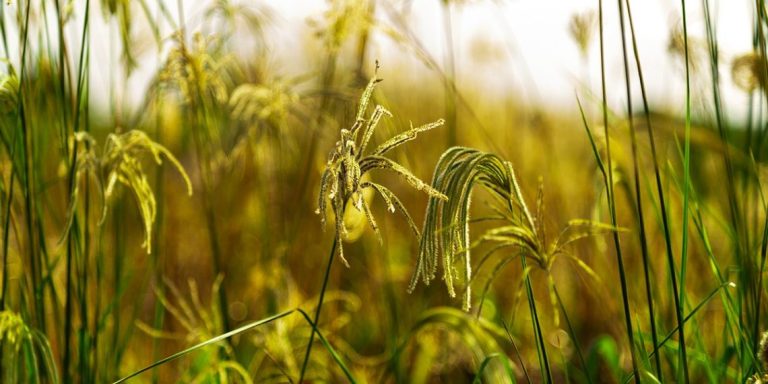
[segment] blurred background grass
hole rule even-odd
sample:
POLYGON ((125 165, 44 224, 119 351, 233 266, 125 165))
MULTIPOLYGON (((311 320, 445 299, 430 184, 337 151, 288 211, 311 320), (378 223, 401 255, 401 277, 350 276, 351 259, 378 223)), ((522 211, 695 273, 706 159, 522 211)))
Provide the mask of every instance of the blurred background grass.
MULTIPOLYGON (((560 21, 559 45, 546 46, 551 37, 519 30, 506 18, 519 2, 330 1, 287 5, 230 1, 192 2, 73 1, 2 2, 2 174, 3 270, 1 331, 3 376, 10 381, 112 382, 175 352, 255 320, 298 307, 312 313, 318 299, 334 231, 323 231, 316 210, 322 172, 341 130, 352 126, 359 96, 379 61, 381 81, 372 99, 395 115, 382 120, 373 138, 376 144, 413 126, 445 118, 447 124, 392 152, 389 156, 427 182, 442 152, 456 144, 494 153, 513 164, 524 198, 532 205, 541 197, 541 220, 551 238, 573 218, 610 223, 609 201, 598 163, 606 160, 609 139, 616 210, 636 356, 631 354, 614 245, 610 233, 587 238, 568 249, 600 278, 595 280, 573 261, 555 262, 550 270, 533 269, 530 276, 544 343, 538 347, 518 264, 511 262, 494 275, 490 264, 474 272, 472 310, 464 313, 439 282, 406 293, 419 248, 402 217, 374 198, 372 207, 384 239, 380 245, 361 213, 348 209, 345 253, 351 268, 335 263, 318 328, 341 358, 338 364, 327 349, 316 345, 306 378, 313 382, 349 380, 344 368, 359 382, 539 382, 550 378, 556 382, 626 382, 636 368, 642 380, 740 382, 764 371, 756 356, 766 306, 762 299, 766 249, 765 164, 765 3, 745 3, 746 16, 719 29, 704 0, 689 16, 698 29, 684 40, 679 4, 669 5, 670 24, 650 25, 650 18, 635 20, 643 72, 648 77, 650 110, 644 114, 636 66, 630 70, 631 100, 625 100, 622 60, 620 35, 616 5, 593 2, 573 11, 529 15, 535 19, 560 21), (682 305, 673 296, 654 163, 660 170, 682 305), (555 60, 576 62, 555 67, 567 73, 557 80, 522 48, 538 44, 555 60), (497 13, 499 29, 491 35, 462 33, 479 16, 481 26, 497 13), (550 273, 557 287, 571 330, 555 312, 547 277, 550 273), (606 66, 600 66, 599 6, 605 7, 606 66), (686 315, 686 355, 680 357, 676 310, 686 315), (721 54, 717 41, 734 41, 732 25, 746 26, 742 45, 725 45, 721 54), (601 74, 608 78, 607 131, 602 116, 601 74), (661 346, 651 342, 650 302, 659 336, 674 335, 661 346), (641 239, 636 217, 642 200, 647 240, 641 239), (685 93, 686 56, 690 59, 691 93, 685 93), (129 141, 133 129, 147 133, 148 141, 129 141), (637 129, 637 165, 633 165, 632 130, 637 129), (650 127, 655 135, 656 156, 651 156, 650 127), (549 364, 541 364, 541 348, 546 348, 549 364), (686 120, 685 101, 691 101, 691 118, 686 120), (193 195, 187 195, 185 176, 191 180, 193 195), (172 168, 173 155, 186 171, 172 168), (586 112, 582 122, 575 95, 586 112), (662 35, 662 46, 646 43, 662 35), (650 354, 658 347, 660 367, 650 354), (642 259, 643 242, 650 259, 642 259)), ((138 382, 296 382, 312 326, 294 314, 191 353, 132 379, 138 382)), ((391 188, 420 225, 428 198, 396 176, 372 171, 372 178, 391 188)), ((490 195, 478 190, 473 199, 472 218, 491 214, 490 195)), ((473 222, 471 234, 481 234, 490 224, 473 222)))

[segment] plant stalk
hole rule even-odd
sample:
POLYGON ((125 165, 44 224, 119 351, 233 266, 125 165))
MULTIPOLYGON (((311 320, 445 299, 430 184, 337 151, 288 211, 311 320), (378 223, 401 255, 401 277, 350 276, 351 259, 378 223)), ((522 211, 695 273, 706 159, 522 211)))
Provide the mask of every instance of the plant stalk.
MULTIPOLYGON (((607 178, 604 179, 606 186, 606 191, 611 220, 611 224, 615 227, 617 226, 617 219, 613 185, 614 184, 610 144, 610 135, 609 130, 605 71, 604 32, 603 0, 599 0, 599 26, 600 48, 601 76, 602 108, 603 122, 606 145, 606 158, 607 178)), ((620 280, 624 316, 629 345, 632 361, 633 372, 636 382, 640 382, 635 349, 634 336, 634 332, 631 318, 627 284, 622 252, 618 231, 613 231, 613 237, 620 280)))
POLYGON ((323 302, 328 283, 332 265, 335 257, 338 239, 335 235, 329 256, 325 274, 313 322, 311 335, 307 347, 304 360, 302 366, 300 377, 298 382, 299 384, 303 383, 308 363, 310 359, 311 351, 315 335, 318 331, 317 326, 320 316, 323 302))

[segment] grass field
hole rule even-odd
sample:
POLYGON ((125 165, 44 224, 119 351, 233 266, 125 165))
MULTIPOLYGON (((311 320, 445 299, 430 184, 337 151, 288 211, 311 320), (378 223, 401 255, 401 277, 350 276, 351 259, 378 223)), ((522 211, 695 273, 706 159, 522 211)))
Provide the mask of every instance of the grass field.
POLYGON ((569 88, 574 94, 567 108, 534 88, 538 68, 527 68, 522 86, 505 88, 510 79, 499 78, 493 92, 472 81, 497 75, 463 70, 467 57, 492 67, 524 68, 526 51, 513 56, 487 41, 513 42, 510 34, 476 40, 467 51, 456 27, 478 2, 502 10, 503 2, 438 1, 425 38, 415 2, 394 0, 329 0, 290 36, 269 27, 286 17, 265 3, 225 0, 201 2, 130 0, 0 1, 0 273, 0 382, 302 383, 307 382, 407 383, 604 383, 652 382, 768 383, 768 305, 765 301, 768 211, 764 188, 768 175, 768 67, 766 63, 768 8, 762 0, 750 2, 751 51, 722 53, 717 12, 726 2, 669 2, 679 26, 670 29, 665 59, 679 63, 678 70, 663 74, 642 51, 647 26, 632 17, 643 2, 595 0, 588 10, 571 15, 567 46, 579 52, 583 71, 569 88), (653 99, 647 85, 661 77, 685 85, 672 99, 653 99), (287 44, 304 52, 293 60, 285 58, 287 44))

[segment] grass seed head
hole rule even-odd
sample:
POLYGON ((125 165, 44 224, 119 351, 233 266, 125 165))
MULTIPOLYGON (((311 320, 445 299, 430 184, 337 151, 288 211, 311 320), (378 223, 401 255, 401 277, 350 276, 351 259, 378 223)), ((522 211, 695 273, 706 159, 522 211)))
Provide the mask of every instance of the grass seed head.
POLYGON ((572 38, 577 45, 582 56, 586 58, 588 54, 590 45, 594 32, 597 20, 595 11, 590 10, 585 12, 574 14, 571 18, 569 25, 569 32, 572 38))
POLYGON ((473 276, 470 250, 483 243, 489 244, 494 251, 486 255, 475 269, 479 269, 492 253, 504 248, 510 248, 533 263, 527 268, 535 267, 546 273, 557 325, 559 320, 551 269, 556 260, 561 256, 570 259, 579 267, 599 282, 599 276, 580 259, 570 253, 568 248, 570 244, 587 237, 618 230, 612 226, 585 220, 571 220, 554 239, 547 239, 543 217, 545 208, 543 188, 540 184, 534 217, 524 198, 511 164, 495 155, 469 148, 454 147, 444 153, 435 170, 431 188, 451 197, 447 202, 431 197, 426 212, 416 271, 412 277, 409 289, 411 293, 420 279, 427 285, 434 279, 439 264, 442 268, 443 276, 449 295, 456 296, 456 284, 464 282, 463 308, 468 311, 471 307, 471 283, 473 276), (473 189, 477 186, 484 186, 497 201, 498 205, 493 207, 500 225, 487 231, 472 243, 469 235, 470 209, 473 189))
POLYGON ((228 70, 232 64, 233 56, 216 51, 217 46, 215 37, 207 37, 199 33, 195 33, 192 44, 188 45, 183 42, 181 35, 176 35, 177 44, 170 51, 165 62, 158 75, 159 85, 164 88, 172 89, 178 91, 184 104, 188 104, 196 100, 210 105, 227 103, 229 99, 227 85, 230 81, 228 70))
POLYGON ((760 342, 758 348, 757 357, 759 362, 761 363, 764 370, 768 370, 768 331, 762 333, 760 342))
POLYGON ((7 343, 16 351, 18 351, 23 341, 31 336, 29 329, 22 318, 17 314, 7 310, 0 311, 0 340, 3 344, 7 343))
POLYGON ((229 105, 232 111, 232 116, 236 119, 245 122, 264 122, 274 127, 280 127, 284 126, 290 108, 299 101, 299 96, 286 85, 278 82, 266 85, 262 84, 243 84, 237 87, 232 93, 229 99, 229 105))
MULTIPOLYGON (((78 177, 83 173, 90 174, 96 182, 102 203, 102 223, 106 216, 107 210, 107 202, 113 194, 118 183, 133 191, 145 229, 145 239, 142 245, 151 253, 152 227, 155 220, 157 203, 146 173, 142 164, 142 160, 147 154, 158 165, 162 164, 163 158, 167 159, 177 170, 182 177, 186 185, 188 194, 192 196, 192 183, 183 167, 176 157, 165 147, 149 138, 144 132, 137 130, 132 130, 122 134, 111 134, 107 137, 103 151, 98 153, 96 140, 89 134, 85 132, 75 132, 75 142, 80 143, 77 170, 78 177)), ((79 189, 76 182, 74 189, 68 213, 67 233, 73 221, 77 204, 79 189)))
POLYGON ((363 190, 371 189, 385 201, 390 212, 398 210, 403 214, 418 237, 419 233, 410 215, 397 197, 387 188, 374 182, 362 181, 369 171, 376 169, 389 170, 399 175, 418 190, 426 193, 431 197, 446 200, 446 196, 422 181, 403 166, 384 156, 386 152, 416 138, 417 134, 444 125, 443 119, 415 128, 411 125, 410 129, 386 141, 372 151, 365 151, 375 129, 383 116, 393 116, 386 109, 377 105, 370 117, 366 117, 369 104, 376 85, 382 80, 374 75, 361 96, 354 125, 349 129, 341 129, 340 137, 331 153, 322 176, 316 213, 320 215, 322 225, 326 223, 326 206, 329 200, 336 224, 335 234, 341 258, 345 265, 350 266, 343 254, 342 239, 347 231, 343 220, 348 200, 352 202, 351 206, 364 213, 371 228, 380 237, 377 225, 367 201, 363 197, 363 190))
POLYGON ((731 73, 733 80, 736 86, 745 92, 749 93, 758 88, 766 89, 766 63, 764 58, 759 53, 747 53, 737 57, 732 61, 731 73))
POLYGON ((14 75, 4 75, 0 77, 0 112, 4 113, 9 113, 17 108, 17 100, 19 88, 19 79, 14 75))

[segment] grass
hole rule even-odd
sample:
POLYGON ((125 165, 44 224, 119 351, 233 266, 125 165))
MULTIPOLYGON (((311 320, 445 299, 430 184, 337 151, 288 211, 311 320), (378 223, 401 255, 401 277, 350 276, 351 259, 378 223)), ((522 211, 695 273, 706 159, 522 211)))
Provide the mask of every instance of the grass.
MULTIPOLYGON (((665 109, 651 96, 646 31, 659 26, 636 23, 637 1, 601 2, 575 15, 568 31, 585 69, 570 110, 545 104, 532 111, 518 95, 477 89, 463 42, 462 18, 481 5, 443 0, 430 16, 441 29, 437 47, 420 35, 415 2, 333 0, 309 21, 300 73, 290 70, 273 48, 288 43, 278 30, 281 18, 265 4, 220 0, 193 7, 185 2, 56 2, 0 1, 0 218, 3 232, 0 283, 0 374, 6 382, 576 382, 759 382, 766 378, 764 278, 768 245, 768 205, 766 201, 766 15, 763 0, 754 3, 752 52, 725 52, 713 2, 679 2, 680 29, 671 28, 669 59, 682 63, 679 73, 663 74, 685 85, 675 106, 665 109), (730 110, 730 80, 745 93, 745 118, 730 110), (131 85, 150 72, 147 90, 138 95, 131 85), (592 90, 589 75, 600 70, 599 86, 592 90), (402 52, 398 59, 387 57, 387 44, 402 52), (612 65, 610 51, 620 52, 620 65, 612 65)), ((503 4, 486 5, 501 15, 503 4)))

